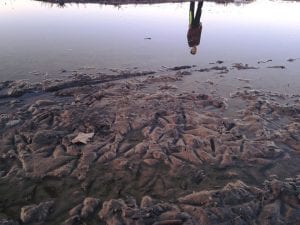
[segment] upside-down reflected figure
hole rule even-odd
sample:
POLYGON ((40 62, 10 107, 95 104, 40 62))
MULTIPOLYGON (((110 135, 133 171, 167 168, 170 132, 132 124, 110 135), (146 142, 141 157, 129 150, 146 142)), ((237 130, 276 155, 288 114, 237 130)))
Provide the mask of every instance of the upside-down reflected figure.
POLYGON ((202 12, 203 0, 199 1, 198 0, 198 5, 196 13, 196 16, 195 13, 195 2, 193 1, 190 2, 189 19, 189 29, 187 34, 188 44, 189 45, 191 54, 195 55, 197 52, 197 47, 200 43, 202 28, 202 24, 200 21, 201 16, 202 12))

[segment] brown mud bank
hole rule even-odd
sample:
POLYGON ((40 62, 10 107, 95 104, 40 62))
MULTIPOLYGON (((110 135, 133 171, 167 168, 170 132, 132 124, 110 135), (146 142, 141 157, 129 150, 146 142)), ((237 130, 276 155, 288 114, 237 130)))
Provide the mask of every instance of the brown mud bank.
POLYGON ((147 72, 127 74, 120 74, 118 78, 104 75, 96 77, 83 76, 64 81, 52 81, 36 84, 21 81, 1 82, 0 119, 0 224, 82 224, 135 225, 248 224, 298 224, 300 220, 300 105, 299 96, 286 96, 258 90, 247 90, 236 92, 231 95, 232 100, 243 101, 244 106, 233 115, 226 113, 232 107, 228 100, 220 96, 203 94, 202 90, 196 91, 181 91, 176 87, 187 75, 180 73, 173 75, 147 75, 147 72), (283 103, 286 99, 290 104, 283 103))

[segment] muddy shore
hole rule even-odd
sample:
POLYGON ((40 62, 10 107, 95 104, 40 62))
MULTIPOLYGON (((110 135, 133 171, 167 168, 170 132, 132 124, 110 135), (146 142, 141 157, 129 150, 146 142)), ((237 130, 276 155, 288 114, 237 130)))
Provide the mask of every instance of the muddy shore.
POLYGON ((39 83, 31 83, 27 81, 9 81, 0 83, 0 133, 1 137, 0 160, 0 224, 106 224, 110 225, 125 224, 168 225, 215 224, 297 224, 300 220, 300 103, 298 95, 286 95, 268 91, 245 88, 233 90, 229 99, 215 94, 210 94, 204 89, 187 91, 177 87, 197 69, 191 66, 177 66, 162 74, 157 71, 123 72, 116 75, 81 75, 65 80, 49 80, 39 83))

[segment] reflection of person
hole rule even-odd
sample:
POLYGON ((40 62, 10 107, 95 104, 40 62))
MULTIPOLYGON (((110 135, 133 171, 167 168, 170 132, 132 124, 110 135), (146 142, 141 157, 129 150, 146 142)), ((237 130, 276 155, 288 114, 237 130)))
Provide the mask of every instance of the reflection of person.
POLYGON ((58 2, 59 6, 64 7, 65 3, 64 0, 58 0, 58 2))
POLYGON ((201 36, 202 29, 202 25, 200 21, 202 11, 203 1, 204 0, 200 0, 198 3, 197 12, 196 10, 196 15, 194 15, 195 2, 193 1, 190 2, 189 21, 189 29, 187 34, 188 44, 191 49, 191 54, 195 55, 197 51, 197 46, 199 45, 201 36))

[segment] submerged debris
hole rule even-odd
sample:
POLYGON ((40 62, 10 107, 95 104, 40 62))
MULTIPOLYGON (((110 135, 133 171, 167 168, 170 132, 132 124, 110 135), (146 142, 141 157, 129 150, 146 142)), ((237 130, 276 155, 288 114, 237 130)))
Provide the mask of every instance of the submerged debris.
POLYGON ((194 67, 196 66, 190 66, 184 65, 186 66, 177 66, 169 68, 169 70, 176 71, 180 70, 189 69, 194 67))
POLYGON ((247 64, 240 63, 236 63, 232 65, 232 67, 237 69, 240 70, 255 69, 260 69, 258 67, 250 66, 247 64))
POLYGON ((283 66, 268 66, 270 67, 266 67, 268 68, 281 69, 285 69, 287 67, 283 66))
POLYGON ((225 62, 221 60, 218 60, 215 62, 208 63, 211 64, 223 64, 225 62))
POLYGON ((299 59, 300 59, 300 58, 290 58, 286 61, 291 62, 293 62, 299 59))
POLYGON ((218 71, 220 71, 219 74, 226 73, 230 72, 229 71, 227 67, 225 66, 213 66, 215 67, 205 68, 196 70, 194 71, 203 72, 218 71))
POLYGON ((258 64, 272 62, 274 60, 271 59, 267 59, 269 60, 264 60, 256 62, 258 63, 258 64))

